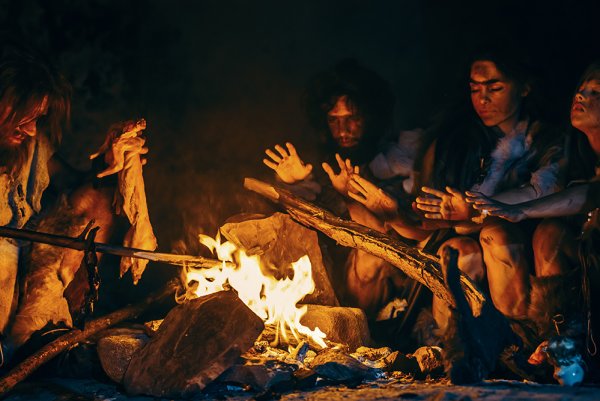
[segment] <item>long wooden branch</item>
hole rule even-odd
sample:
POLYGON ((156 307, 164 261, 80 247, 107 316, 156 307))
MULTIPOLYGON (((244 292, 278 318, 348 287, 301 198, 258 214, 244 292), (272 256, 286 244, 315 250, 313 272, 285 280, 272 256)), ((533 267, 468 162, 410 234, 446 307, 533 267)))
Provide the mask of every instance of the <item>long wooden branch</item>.
POLYGON ((175 285, 170 284, 162 290, 150 296, 141 302, 124 308, 88 322, 83 330, 74 329, 42 347, 41 349, 21 362, 0 379, 0 398, 44 364, 52 359, 62 352, 83 341, 95 334, 116 324, 127 319, 131 319, 137 317, 150 306, 158 302, 166 299, 175 293, 175 285))
MULTIPOLYGON (((230 267, 235 267, 233 263, 197 256, 170 254, 128 247, 119 246, 102 243, 94 243, 95 249, 98 252, 124 257, 129 257, 142 259, 174 265, 195 268, 212 268, 221 266, 225 263, 230 267)), ((7 227, 0 227, 0 237, 5 237, 22 240, 43 243, 82 251, 86 250, 86 242, 84 239, 34 231, 30 230, 7 227)))
MULTIPOLYGON (((378 257, 390 263, 401 270, 411 278, 425 285, 432 293, 454 307, 454 299, 445 287, 439 263, 439 258, 421 251, 389 236, 349 220, 342 219, 319 207, 294 195, 289 191, 252 178, 246 178, 244 182, 245 187, 283 206, 290 215, 300 223, 318 230, 335 240, 341 245, 358 249, 378 257)), ((478 316, 486 298, 473 282, 463 274, 460 279, 462 287, 473 311, 474 315, 478 316)))

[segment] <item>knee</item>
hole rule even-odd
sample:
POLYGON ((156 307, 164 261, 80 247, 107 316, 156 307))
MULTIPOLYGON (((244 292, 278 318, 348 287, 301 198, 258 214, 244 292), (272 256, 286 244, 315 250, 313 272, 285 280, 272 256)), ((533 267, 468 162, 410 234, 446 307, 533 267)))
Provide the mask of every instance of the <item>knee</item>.
POLYGON ((485 272, 481 248, 477 241, 469 237, 455 237, 443 243, 437 254, 441 256, 445 248, 450 247, 456 249, 458 252, 458 265, 459 269, 473 280, 479 282, 483 280, 485 272))
POLYGON ((532 245, 533 249, 555 248, 560 243, 567 233, 567 227, 558 219, 545 219, 537 226, 532 239, 532 245))
POLYGON ((484 225, 480 233, 480 242, 481 246, 485 252, 491 248, 501 246, 506 246, 514 244, 523 244, 523 236, 521 232, 515 224, 503 221, 498 221, 488 225, 484 225))

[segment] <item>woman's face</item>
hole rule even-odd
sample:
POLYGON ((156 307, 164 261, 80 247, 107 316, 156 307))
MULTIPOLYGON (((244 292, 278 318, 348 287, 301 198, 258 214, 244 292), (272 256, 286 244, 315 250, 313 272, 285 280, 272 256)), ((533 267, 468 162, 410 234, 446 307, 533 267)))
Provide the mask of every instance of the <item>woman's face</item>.
POLYGON ((571 109, 571 124, 576 128, 588 135, 593 134, 600 135, 600 71, 596 71, 588 76, 579 87, 573 99, 571 109))
POLYGON ((494 62, 485 60, 478 60, 471 65, 470 80, 471 100, 475 111, 485 126, 491 127, 497 126, 505 133, 509 132, 515 125, 519 116, 519 112, 523 97, 527 96, 528 92, 528 88, 522 88, 513 81, 509 79, 499 70, 494 62))

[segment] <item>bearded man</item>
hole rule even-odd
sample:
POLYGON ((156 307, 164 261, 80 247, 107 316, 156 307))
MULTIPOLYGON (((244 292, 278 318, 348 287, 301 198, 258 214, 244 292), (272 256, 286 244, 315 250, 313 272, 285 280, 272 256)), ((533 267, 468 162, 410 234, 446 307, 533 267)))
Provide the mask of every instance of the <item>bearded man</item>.
MULTIPOLYGON (((102 229, 95 238, 104 243, 110 236, 114 218, 111 206, 115 189, 91 184, 94 174, 78 172, 63 162, 55 153, 70 116, 70 87, 64 78, 40 56, 14 48, 5 48, 0 63, 0 225, 15 228, 43 228, 64 234, 76 234, 69 231, 78 230, 93 218, 102 229), (42 202, 43 195, 50 192, 63 195, 58 197, 60 205, 46 207, 46 201, 42 202)), ((42 269, 24 265, 24 243, 0 237, 0 332, 4 357, 27 340, 33 332, 49 324, 72 324, 68 306, 63 294, 80 266, 81 251, 61 251, 52 258, 44 247, 32 250, 37 253, 42 269), (18 280, 23 275, 26 280, 18 280)), ((131 155, 147 153, 143 138, 130 139, 127 149, 131 155)), ((118 171, 111 158, 105 157, 110 165, 99 176, 118 171)), ((111 154, 109 146, 105 155, 111 154)))

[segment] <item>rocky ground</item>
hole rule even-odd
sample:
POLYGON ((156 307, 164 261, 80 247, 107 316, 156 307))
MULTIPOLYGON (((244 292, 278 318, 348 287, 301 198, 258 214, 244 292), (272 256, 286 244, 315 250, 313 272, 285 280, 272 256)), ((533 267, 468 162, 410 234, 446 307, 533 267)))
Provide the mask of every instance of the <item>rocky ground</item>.
MULTIPOLYGON (((600 388, 595 386, 563 387, 556 385, 543 385, 513 381, 488 381, 478 386, 453 386, 444 381, 417 381, 407 378, 387 378, 363 383, 353 388, 341 385, 318 387, 307 391, 278 394, 274 392, 259 394, 232 388, 228 393, 208 394, 196 399, 201 400, 210 400, 214 399, 235 401, 248 400, 283 400, 287 401, 316 400, 330 401, 339 400, 349 401, 356 400, 420 400, 443 401, 488 401, 507 400, 511 401, 534 400, 563 401, 591 401, 600 399, 600 388)), ((31 381, 20 385, 4 399, 8 401, 51 401, 55 400, 134 401, 145 401, 156 400, 156 398, 139 396, 129 397, 114 383, 104 383, 93 380, 54 379, 41 381, 31 381)))

